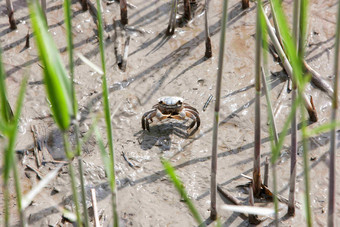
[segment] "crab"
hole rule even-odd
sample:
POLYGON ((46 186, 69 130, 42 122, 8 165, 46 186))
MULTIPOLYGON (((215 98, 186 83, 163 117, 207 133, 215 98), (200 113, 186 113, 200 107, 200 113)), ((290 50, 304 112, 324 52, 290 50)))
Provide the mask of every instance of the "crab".
POLYGON ((179 120, 183 120, 189 117, 194 121, 190 124, 189 129, 193 128, 196 123, 196 129, 198 129, 200 125, 200 120, 198 111, 193 107, 188 104, 183 102, 185 100, 180 97, 166 96, 167 97, 162 97, 158 99, 158 104, 154 105, 152 110, 148 111, 143 115, 142 120, 142 126, 143 130, 148 129, 146 130, 150 131, 149 124, 149 119, 152 123, 155 116, 159 121, 167 118, 171 118, 179 120))

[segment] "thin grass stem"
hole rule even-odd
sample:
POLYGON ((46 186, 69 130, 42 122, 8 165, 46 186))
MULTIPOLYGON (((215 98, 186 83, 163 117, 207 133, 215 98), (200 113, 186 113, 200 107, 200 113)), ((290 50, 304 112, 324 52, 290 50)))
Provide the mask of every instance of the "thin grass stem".
POLYGON ((86 193, 85 189, 84 178, 83 163, 81 155, 81 150, 79 134, 79 125, 77 117, 78 113, 77 103, 75 90, 74 79, 74 70, 73 49, 72 28, 71 13, 70 4, 71 6, 70 0, 64 0, 64 7, 65 21, 67 33, 67 40, 69 59, 69 67, 71 82, 71 95, 72 105, 74 116, 73 124, 75 129, 76 143, 76 156, 78 156, 78 167, 79 175, 81 186, 81 193, 83 210, 84 218, 84 223, 85 227, 89 227, 89 221, 87 208, 86 201, 86 193))
MULTIPOLYGON (((290 169, 289 194, 288 211, 288 215, 293 216, 295 215, 295 190, 296 178, 297 146, 297 117, 296 112, 295 112, 292 119, 291 126, 291 153, 290 151, 291 160, 290 169)), ((293 37, 295 40, 295 44, 297 48, 299 47, 299 43, 300 19, 299 14, 300 16, 300 0, 295 0, 294 2, 293 15, 293 37)), ((292 97, 291 101, 292 105, 295 102, 297 93, 297 87, 295 82, 293 80, 292 93, 292 97)))
POLYGON ((21 227, 25 227, 26 225, 26 220, 24 212, 24 209, 22 209, 22 193, 20 183, 20 179, 18 174, 18 170, 16 164, 15 159, 13 159, 13 165, 12 163, 13 169, 13 175, 15 183, 16 197, 17 202, 17 206, 19 213, 20 221, 20 225, 21 227))
MULTIPOLYGON (((336 128, 334 127, 330 133, 331 138, 330 139, 330 147, 329 156, 330 154, 329 161, 330 159, 329 168, 329 180, 328 203, 328 216, 327 221, 328 227, 332 227, 336 225, 335 220, 336 214, 335 216, 336 192, 336 146, 337 142, 336 133, 336 128)), ((334 71, 334 90, 332 102, 332 106, 331 123, 335 123, 338 110, 338 100, 339 78, 340 71, 339 66, 340 62, 339 58, 340 34, 340 4, 338 4, 337 21, 336 27, 335 48, 334 71)))
POLYGON ((66 157, 68 158, 69 164, 69 173, 71 182, 71 186, 73 195, 73 199, 75 206, 75 211, 77 219, 77 222, 78 226, 82 226, 82 222, 80 214, 79 202, 78 195, 76 187, 75 175, 72 163, 73 154, 70 148, 69 141, 68 137, 67 132, 63 132, 63 140, 66 157))

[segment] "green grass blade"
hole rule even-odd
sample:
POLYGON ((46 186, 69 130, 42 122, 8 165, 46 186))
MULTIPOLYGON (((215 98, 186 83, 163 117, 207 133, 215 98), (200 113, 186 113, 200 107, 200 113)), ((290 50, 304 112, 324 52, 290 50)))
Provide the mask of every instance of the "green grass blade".
POLYGON ((71 5, 70 0, 64 0, 64 5, 63 3, 64 11, 64 15, 66 28, 67 38, 67 44, 68 48, 67 48, 69 56, 69 64, 71 83, 71 92, 73 111, 74 115, 76 116, 77 112, 77 104, 75 92, 74 83, 74 70, 73 51, 73 45, 72 32, 71 13, 71 5))
POLYGON ((298 97, 293 104, 291 108, 292 108, 290 113, 284 124, 283 128, 279 136, 279 139, 278 144, 273 147, 272 152, 271 162, 272 164, 276 162, 278 158, 284 142, 284 140, 288 132, 290 124, 292 120, 294 113, 296 110, 301 101, 301 99, 302 98, 298 97))
POLYGON ((331 122, 323 124, 312 129, 308 129, 306 132, 306 137, 310 137, 318 135, 324 133, 326 133, 332 130, 338 128, 336 127, 340 127, 340 121, 336 121, 338 122, 331 122))
POLYGON ((116 193, 115 176, 114 163, 115 163, 114 159, 113 140, 112 127, 110 110, 109 103, 109 97, 108 99, 109 94, 108 89, 106 77, 106 72, 105 55, 104 48, 103 29, 102 12, 101 14, 100 0, 97 0, 97 12, 98 24, 97 22, 98 29, 99 45, 101 60, 103 74, 102 77, 103 95, 103 99, 105 118, 106 125, 109 150, 111 165, 113 169, 111 174, 111 178, 110 180, 111 184, 112 196, 112 200, 114 223, 115 227, 119 226, 118 214, 117 209, 117 200, 116 193))
POLYGON ((294 75, 292 78, 293 82, 296 83, 298 88, 303 90, 304 89, 302 81, 302 60, 304 59, 299 59, 297 53, 297 49, 294 41, 290 33, 290 30, 281 5, 279 0, 272 0, 272 3, 273 9, 275 13, 277 21, 277 23, 280 33, 282 36, 284 48, 286 52, 288 59, 289 59, 293 69, 294 75))
POLYGON ((0 48, 0 116, 4 121, 8 122, 12 120, 13 118, 13 113, 10 106, 7 98, 5 82, 5 72, 4 67, 2 63, 2 51, 0 48))
POLYGON ((200 215, 192 202, 188 196, 183 186, 183 185, 177 176, 174 169, 168 161, 164 160, 162 160, 162 162, 163 166, 174 185, 177 190, 179 193, 183 198, 193 216, 197 223, 200 225, 203 223, 202 219, 200 215))
POLYGON ((15 147, 17 135, 17 130, 22 107, 27 83, 27 77, 25 77, 22 82, 19 93, 17 101, 16 109, 13 121, 8 123, 9 128, 8 135, 8 145, 5 151, 4 163, 3 165, 5 194, 4 192, 5 199, 5 225, 7 225, 9 216, 8 212, 8 208, 6 206, 8 206, 8 198, 5 198, 9 195, 8 190, 8 183, 10 170, 13 169, 14 178, 17 197, 17 206, 20 217, 20 225, 25 227, 25 219, 22 208, 21 197, 22 197, 21 193, 20 180, 18 174, 15 158, 15 147))
POLYGON ((7 148, 5 152, 4 174, 4 178, 6 182, 7 181, 9 177, 9 173, 10 169, 5 166, 10 165, 13 163, 14 156, 14 152, 17 134, 17 129, 20 115, 24 98, 24 96, 26 88, 27 81, 27 77, 25 77, 22 83, 17 101, 16 113, 13 120, 8 127, 9 128, 8 133, 8 144, 7 148))
POLYGON ((59 53, 52 38, 48 32, 46 22, 41 9, 37 0, 29 0, 28 3, 31 21, 41 62, 42 62, 44 70, 44 81, 49 101, 51 102, 53 116, 59 128, 64 131, 68 129, 70 125, 72 116, 74 115, 72 107, 72 99, 71 84, 61 60, 59 53))
POLYGON ((100 152, 106 173, 110 182, 110 186, 112 190, 112 186, 116 183, 113 180, 112 174, 113 170, 112 161, 111 163, 110 158, 105 150, 105 146, 102 138, 97 126, 94 126, 94 131, 100 150, 100 152))
POLYGON ((76 138, 76 154, 78 157, 78 167, 79 175, 81 186, 81 193, 83 209, 84 219, 84 226, 87 227, 89 226, 87 206, 86 203, 86 196, 84 176, 83 166, 83 162, 81 154, 81 147, 79 135, 79 125, 77 116, 78 108, 76 97, 74 82, 74 72, 73 49, 72 29, 71 14, 71 4, 70 0, 64 0, 64 5, 63 3, 64 10, 66 30, 67 42, 69 58, 69 67, 71 83, 71 97, 72 103, 73 113, 75 117, 74 125, 76 138))

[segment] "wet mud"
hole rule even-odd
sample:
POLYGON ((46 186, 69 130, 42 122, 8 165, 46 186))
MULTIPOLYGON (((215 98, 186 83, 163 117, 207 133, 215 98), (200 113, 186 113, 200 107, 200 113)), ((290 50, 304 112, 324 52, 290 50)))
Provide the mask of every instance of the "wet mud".
MULTIPOLYGON (((131 0, 128 9, 129 25, 124 32, 130 36, 129 56, 125 73, 119 69, 114 39, 115 35, 114 23, 120 21, 120 11, 118 2, 107 4, 103 1, 105 27, 105 51, 109 89, 110 107, 112 113, 118 201, 120 221, 124 226, 196 226, 195 221, 165 173, 161 163, 162 157, 170 160, 202 217, 209 225, 210 205, 210 161, 215 97, 204 112, 203 107, 210 95, 215 95, 222 8, 222 1, 210 1, 209 19, 213 58, 204 59, 205 45, 203 1, 198 1, 197 12, 193 20, 176 28, 174 35, 166 36, 172 1, 150 0, 131 0), (200 112, 201 127, 193 135, 188 128, 192 121, 166 120, 150 123, 150 132, 142 130, 141 117, 163 96, 179 96, 200 112)), ((255 23, 256 7, 252 1, 249 9, 243 10, 240 0, 229 1, 227 34, 223 73, 218 150, 218 162, 217 183, 229 191, 243 203, 248 204, 248 191, 237 186, 249 183, 241 174, 252 176, 254 144, 254 107, 255 23)), ((65 159, 61 135, 52 119, 42 80, 42 73, 25 1, 18 0, 13 3, 18 30, 12 31, 9 27, 5 3, 0 3, 0 41, 3 52, 4 65, 7 75, 6 81, 10 105, 14 108, 21 81, 25 75, 29 76, 16 147, 23 193, 27 193, 39 180, 36 173, 26 165, 35 167, 43 177, 65 159), (37 167, 31 126, 36 126, 43 152, 43 164, 37 167), (29 32, 30 48, 25 48, 27 31, 29 32)), ((307 40, 306 61, 330 85, 333 73, 336 13, 337 1, 321 1, 311 0, 307 40)), ((54 180, 50 182, 25 211, 29 226, 64 226, 61 208, 72 209, 73 205, 68 169, 65 165, 54 180)), ((102 86, 101 77, 75 55, 75 73, 76 93, 80 115, 80 132, 82 139, 90 129, 95 118, 99 116, 98 126, 106 142, 102 105, 102 86)), ((330 138, 327 133, 310 138, 310 156, 311 196, 313 219, 316 226, 325 226, 327 221, 328 174, 329 158, 327 154, 330 138)), ((90 137, 83 146, 83 159, 88 211, 91 211, 90 188, 96 188, 100 220, 106 226, 112 223, 110 191, 95 137, 90 137)), ((80 2, 72 1, 74 52, 82 54, 99 66, 100 59, 95 18, 89 11, 83 12, 80 2)), ((269 54, 269 69, 271 74, 268 80, 273 105, 277 108, 276 122, 280 132, 290 110, 291 95, 287 91, 287 77, 281 66, 269 54)), ((47 15, 49 30, 60 51, 64 64, 68 65, 68 55, 66 49, 66 31, 63 16, 62 0, 47 1, 47 15)), ((290 133, 285 142, 277 167, 279 193, 285 197, 289 197, 290 133)), ((312 95, 318 112, 319 121, 308 126, 312 128, 329 121, 331 106, 329 96, 309 83, 306 90, 307 95, 312 95)), ((270 155, 270 144, 266 113, 266 102, 264 94, 261 99, 262 117, 261 166, 270 155)), ((299 226, 305 223, 303 208, 297 209, 295 217, 286 217, 287 206, 280 202, 280 226, 299 226)), ((218 209, 223 226, 248 226, 248 220, 239 214, 218 209)), ((299 142, 298 154, 296 196, 299 203, 303 204, 304 189, 302 147, 299 142)), ((12 226, 18 225, 14 189, 11 201, 12 226)), ((289 18, 291 18, 293 1, 283 1, 289 18)), ((218 206, 229 202, 218 193, 218 206)), ((340 202, 337 201, 337 222, 340 226, 340 202)), ((267 218, 261 226, 273 225, 273 218, 267 218)), ((183 14, 183 3, 179 4, 178 22, 183 14)), ((257 202, 258 206, 272 206, 272 203, 257 202)), ((0 220, 3 215, 3 199, 0 203, 0 220)), ((71 142, 75 143, 74 133, 70 130, 71 142)), ((337 179, 339 180, 339 159, 337 159, 337 179)), ((78 163, 75 159, 73 164, 77 170, 78 163)), ((271 176, 268 187, 272 187, 271 176)), ((4 144, 1 137, 1 149, 4 144)), ((340 197, 339 190, 336 197, 340 197)))

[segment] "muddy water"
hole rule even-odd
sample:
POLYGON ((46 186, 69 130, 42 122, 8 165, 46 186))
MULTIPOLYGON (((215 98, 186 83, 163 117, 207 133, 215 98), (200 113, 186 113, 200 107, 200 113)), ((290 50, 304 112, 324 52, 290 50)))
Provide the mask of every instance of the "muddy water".
MULTIPOLYGON (((164 36, 171 6, 170 1, 152 0, 148 1, 132 0, 133 8, 129 8, 129 25, 128 33, 131 37, 127 72, 121 72, 117 66, 113 40, 114 34, 113 18, 119 20, 119 4, 104 5, 104 16, 106 24, 106 61, 111 105, 111 111, 115 113, 113 117, 113 126, 118 192, 118 205, 121 222, 128 226, 194 226, 195 222, 166 176, 161 164, 160 158, 170 159, 204 220, 209 217, 210 197, 210 159, 214 101, 210 104, 204 113, 202 109, 210 94, 215 94, 218 47, 220 31, 221 1, 211 1, 209 16, 213 47, 213 57, 208 60, 204 59, 204 18, 199 8, 197 17, 187 25, 177 29, 172 37, 164 36), (188 137, 187 128, 190 121, 168 120, 151 124, 151 132, 143 132, 140 124, 143 113, 151 109, 159 97, 170 95, 181 96, 188 103, 200 111, 201 127, 194 135, 188 137), (133 167, 122 156, 122 152, 133 167)), ((243 202, 247 204, 247 191, 236 186, 248 183, 240 174, 251 175, 253 163, 254 123, 254 60, 255 6, 252 2, 249 10, 242 11, 240 1, 230 1, 223 78, 218 151, 218 169, 217 182, 227 189, 243 202)), ((45 96, 40 66, 32 34, 29 50, 24 48, 27 31, 31 32, 26 5, 23 0, 14 1, 15 16, 19 23, 18 30, 11 32, 8 28, 5 3, 1 3, 0 37, 5 68, 8 76, 6 80, 10 104, 14 106, 21 80, 25 74, 30 76, 23 110, 16 149, 27 151, 18 163, 25 193, 38 182, 35 173, 26 168, 26 163, 35 166, 35 158, 30 150, 34 144, 30 126, 35 125, 49 154, 57 161, 64 158, 60 135, 50 115, 48 100, 45 96)), ((306 61, 329 82, 332 77, 336 8, 336 1, 311 1, 306 61)), ((46 187, 27 209, 26 214, 30 226, 56 225, 62 222, 60 207, 72 207, 67 167, 63 167, 57 178, 46 187)), ((329 147, 329 136, 325 134, 312 138, 310 143, 311 195, 313 218, 316 226, 325 226, 327 213, 328 158, 326 154, 329 147)), ((81 117, 80 132, 83 137, 91 126, 93 117, 102 114, 101 77, 76 57, 75 81, 81 117)), ((103 168, 95 138, 91 138, 83 145, 86 189, 96 188, 102 223, 112 223, 111 202, 103 168)), ((100 66, 95 24, 90 12, 82 12, 80 4, 74 1, 72 5, 73 16, 73 35, 76 52, 84 55, 100 66)), ((285 76, 281 67, 270 58, 270 79, 272 103, 277 106, 277 125, 280 130, 289 112, 290 96, 286 91, 285 76)), ((66 66, 68 61, 62 5, 62 1, 48 1, 48 22, 50 31, 59 49, 66 66)), ((310 84, 306 92, 314 97, 319 116, 319 122, 308 127, 314 127, 329 120, 331 104, 329 98, 310 84)), ((288 198, 289 162, 289 135, 277 166, 280 179, 278 186, 280 194, 288 198)), ((286 206, 280 203, 281 226, 297 226, 305 223, 303 209, 298 209, 295 218, 285 218, 286 206)), ((247 226, 249 222, 236 213, 220 211, 221 219, 225 226, 247 226)), ((264 114, 262 118, 263 142, 261 146, 263 161, 270 153, 264 96, 261 101, 264 114)), ((300 144, 298 162, 297 196, 299 202, 303 203, 304 184, 302 162, 302 149, 300 144)), ((53 163, 48 162, 38 170, 44 175, 57 166, 53 163)), ((291 16, 292 1, 284 1, 287 12, 291 16)), ((99 126, 105 139, 105 123, 100 119, 99 126)), ((218 205, 229 203, 219 196, 218 205)), ((272 225, 272 219, 267 219, 262 226, 272 225)), ((15 213, 15 203, 13 199, 11 210, 15 213)), ((92 206, 88 195, 88 207, 92 206)), ((17 219, 13 218, 12 223, 17 223, 17 219)), ((339 208, 336 216, 340 216, 339 208)))

